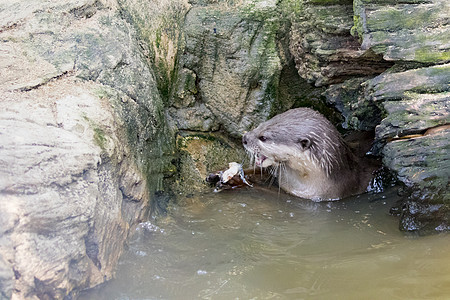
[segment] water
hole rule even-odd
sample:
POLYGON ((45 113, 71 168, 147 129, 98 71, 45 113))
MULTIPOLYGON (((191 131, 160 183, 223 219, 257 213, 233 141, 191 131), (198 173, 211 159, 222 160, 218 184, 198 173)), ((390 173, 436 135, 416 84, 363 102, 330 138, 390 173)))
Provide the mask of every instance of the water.
POLYGON ((83 295, 81 299, 280 299, 450 299, 450 240, 447 234, 424 237, 414 237, 406 235, 398 230, 398 219, 389 215, 389 209, 396 199, 394 189, 378 195, 364 195, 343 201, 327 203, 316 203, 272 191, 252 189, 208 194, 188 199, 172 209, 167 217, 159 220, 155 224, 143 223, 137 230, 119 265, 116 279, 83 295))

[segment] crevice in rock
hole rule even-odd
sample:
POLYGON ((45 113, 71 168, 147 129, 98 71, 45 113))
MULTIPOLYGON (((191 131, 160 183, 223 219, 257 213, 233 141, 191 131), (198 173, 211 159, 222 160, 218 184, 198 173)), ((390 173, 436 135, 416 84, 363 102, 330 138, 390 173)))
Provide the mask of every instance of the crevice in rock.
POLYGON ((22 23, 18 22, 14 22, 14 23, 6 25, 7 26, 0 27, 0 33, 2 33, 6 31, 17 29, 18 27, 22 26, 22 23))
POLYGON ((85 239, 86 254, 100 271, 102 267, 98 257, 99 253, 99 246, 97 240, 93 231, 93 227, 91 227, 85 239))
POLYGON ((53 285, 40 280, 38 278, 34 277, 34 292, 37 297, 41 300, 51 300, 61 298, 62 295, 66 295, 67 293, 65 289, 55 288, 53 285))
POLYGON ((27 92, 33 90, 38 89, 43 86, 51 82, 68 77, 73 76, 75 72, 76 71, 72 70, 70 71, 66 71, 60 74, 44 80, 38 84, 31 86, 27 86, 19 88, 13 91, 23 92, 27 92))
POLYGON ((71 9, 69 12, 70 13, 76 17, 74 18, 82 18, 86 19, 90 18, 97 13, 98 9, 102 8, 104 6, 103 5, 100 0, 96 0, 95 2, 86 4, 82 6, 71 9))

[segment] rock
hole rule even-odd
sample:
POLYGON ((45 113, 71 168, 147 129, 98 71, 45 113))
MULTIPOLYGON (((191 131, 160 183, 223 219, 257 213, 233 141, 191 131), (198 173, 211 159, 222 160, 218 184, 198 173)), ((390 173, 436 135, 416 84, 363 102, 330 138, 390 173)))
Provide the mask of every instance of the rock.
POLYGON ((450 5, 447 0, 412 1, 397 1, 391 2, 367 0, 354 0, 355 24, 352 32, 360 37, 363 50, 371 50, 377 54, 381 54, 385 60, 394 61, 415 61, 425 63, 442 63, 450 61, 450 32, 448 18, 450 11, 450 5))
POLYGON ((414 69, 401 72, 387 72, 378 76, 367 82, 365 90, 367 100, 372 101, 399 100, 403 98, 406 92, 421 93, 436 93, 449 91, 450 73, 450 64, 446 64, 414 69))
POLYGON ((385 140, 391 138, 399 137, 412 134, 423 134, 427 129, 446 124, 449 122, 450 102, 450 93, 429 94, 419 94, 411 93, 406 95, 402 101, 387 101, 383 103, 386 111, 388 115, 381 122, 376 129, 376 138, 385 140))
POLYGON ((350 35, 350 30, 353 24, 353 10, 351 4, 331 5, 326 2, 324 6, 315 4, 306 6, 296 15, 292 19, 292 25, 290 41, 290 49, 293 56, 300 76, 317 86, 340 83, 350 78, 379 74, 392 65, 392 63, 384 61, 381 56, 377 55, 371 51, 362 50, 357 39, 350 35))
POLYGON ((342 126, 344 129, 355 130, 372 131, 381 122, 383 107, 380 108, 381 104, 374 101, 367 101, 365 97, 364 83, 370 78, 365 77, 346 80, 345 82, 338 84, 330 85, 323 94, 326 98, 328 103, 332 105, 341 113, 344 118, 344 122, 342 122, 342 126))
POLYGON ((125 241, 133 228, 147 216, 153 193, 164 189, 164 179, 174 174, 174 133, 167 123, 163 100, 159 91, 157 79, 139 43, 139 37, 134 27, 120 18, 119 7, 111 1, 74 0, 61 3, 42 3, 16 0, 0 4, 1 73, 0 92, 0 284, 2 297, 18 299, 59 299, 76 297, 79 291, 102 283, 112 278, 125 241))
MULTIPOLYGON (((389 143, 384 147, 383 152, 384 156, 383 161, 386 166, 393 170, 397 171, 398 177, 408 186, 417 186, 422 188, 427 187, 439 187, 445 190, 448 184, 449 172, 450 156, 448 140, 450 130, 447 129, 435 134, 408 139, 402 139, 393 141, 389 143), (432 146, 433 151, 429 151, 432 146)), ((450 200, 448 193, 445 194, 446 200, 450 200)))
POLYGON ((172 120, 176 123, 176 127, 180 130, 188 130, 208 132, 209 131, 216 131, 219 129, 219 125, 210 111, 206 107, 204 104, 199 104, 201 105, 196 106, 177 109, 171 107, 168 111, 171 116, 172 120))
POLYGON ((171 95, 171 90, 176 78, 177 62, 179 58, 178 53, 183 46, 184 27, 183 23, 187 12, 190 8, 187 0, 160 0, 156 1, 128 0, 117 0, 120 7, 120 12, 124 19, 135 28, 140 38, 139 45, 144 52, 155 74, 158 89, 164 101, 168 101, 171 95))
POLYGON ((435 231, 449 230, 450 226, 450 195, 448 192, 448 185, 450 173, 450 148, 448 142, 450 138, 450 129, 446 129, 435 134, 410 139, 393 141, 387 144, 383 150, 383 162, 387 167, 396 172, 399 179, 406 185, 408 197, 402 205, 401 213, 400 229, 407 231, 415 231, 423 234, 435 231))
POLYGON ((414 192, 410 197, 410 200, 403 203, 400 216, 401 217, 399 225, 400 230, 413 233, 414 232, 422 235, 443 232, 450 230, 450 210, 448 205, 424 203, 417 200, 425 196, 421 196, 417 197, 414 192))
POLYGON ((38 10, 29 16, 21 27, 15 27, 2 33, 2 39, 8 42, 3 44, 9 59, 5 59, 6 71, 10 70, 14 79, 4 82, 12 90, 26 91, 44 84, 50 80, 68 74, 74 74, 81 79, 96 81, 112 88, 113 92, 109 93, 106 87, 98 91, 117 101, 115 107, 126 124, 128 141, 133 149, 141 169, 147 169, 150 175, 156 176, 154 189, 162 189, 162 169, 167 169, 172 159, 174 144, 174 132, 169 129, 165 117, 163 100, 158 89, 158 83, 154 71, 150 68, 145 57, 139 47, 138 37, 132 26, 116 16, 115 11, 102 5, 99 1, 87 1, 79 3, 75 1, 69 5, 51 7, 52 11, 38 10), (89 13, 89 18, 80 17, 80 11, 89 7, 96 8, 95 14, 89 13), (163 162, 155 162, 155 158, 162 158, 163 162), (22 70, 15 70, 16 66, 21 66, 22 70), (28 74, 22 77, 16 74, 28 74), (40 67, 44 70, 36 72, 40 67), (15 53, 24 53, 16 56, 15 53))
POLYGON ((181 69, 178 75, 178 79, 175 83, 174 91, 172 99, 172 106, 168 110, 169 115, 174 125, 178 130, 203 131, 216 131, 219 129, 219 125, 216 119, 210 110, 204 104, 196 100, 199 96, 198 89, 196 84, 197 78, 194 72, 188 69, 181 69))
POLYGON ((61 299, 68 295, 74 295, 82 289, 97 285, 111 278, 130 228, 143 218, 149 197, 145 179, 135 164, 129 148, 121 142, 125 136, 124 129, 116 126, 113 113, 107 99, 100 99, 95 95, 96 85, 79 83, 71 78, 63 78, 27 92, 2 92, 0 123, 2 129, 0 170, 2 180, 0 186, 1 195, 0 208, 2 215, 2 240, 0 252, 10 271, 15 275, 5 282, 14 286, 12 297, 21 298, 31 297, 61 299))
POLYGON ((426 67, 406 71, 381 74, 365 83, 365 90, 366 100, 383 104, 385 116, 375 130, 376 139, 382 146, 383 163, 391 170, 396 173, 399 180, 404 183, 407 189, 407 198, 402 205, 400 225, 401 230, 429 233, 436 230, 448 230, 449 216, 448 179, 449 143, 449 130, 444 130, 434 134, 421 136, 430 129, 449 123, 449 86, 450 76, 448 64, 426 67))
POLYGON ((231 135, 237 137, 241 136, 243 131, 267 118, 276 99, 276 87, 278 82, 281 65, 276 46, 277 17, 269 17, 276 7, 269 4, 260 8, 232 7, 214 5, 202 6, 195 6, 188 12, 185 22, 185 29, 186 43, 181 61, 182 70, 188 69, 195 74, 197 95, 195 100, 205 105, 212 113, 218 124, 231 135), (255 18, 251 13, 261 13, 268 18, 255 18))
POLYGON ((234 161, 241 162, 246 159, 246 154, 240 144, 240 139, 238 142, 231 140, 222 134, 216 133, 180 132, 177 141, 178 147, 181 153, 180 160, 179 176, 175 188, 176 192, 183 195, 187 195, 198 192, 212 191, 213 188, 206 183, 206 176, 212 172, 227 168, 229 162, 234 161))
POLYGON ((199 91, 197 85, 197 78, 195 73, 188 69, 184 68, 179 71, 177 80, 176 80, 174 88, 174 93, 172 97, 172 106, 177 109, 189 107, 196 105, 197 99, 195 99, 199 97, 199 91))

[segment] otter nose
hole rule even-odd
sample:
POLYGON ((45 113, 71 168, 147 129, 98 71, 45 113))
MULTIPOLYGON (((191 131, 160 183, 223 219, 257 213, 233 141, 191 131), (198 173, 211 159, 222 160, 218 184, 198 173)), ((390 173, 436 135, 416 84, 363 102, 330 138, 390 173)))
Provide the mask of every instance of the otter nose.
POLYGON ((247 145, 247 138, 245 133, 242 138, 242 143, 245 145, 247 145))

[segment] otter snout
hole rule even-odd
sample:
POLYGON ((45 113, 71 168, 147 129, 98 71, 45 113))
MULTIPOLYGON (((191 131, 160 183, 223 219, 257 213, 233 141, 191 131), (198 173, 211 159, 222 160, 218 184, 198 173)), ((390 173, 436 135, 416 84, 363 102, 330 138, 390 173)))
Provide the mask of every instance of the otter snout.
POLYGON ((247 142, 248 139, 247 134, 249 133, 245 133, 242 138, 242 141, 243 145, 247 145, 248 141, 247 142))

